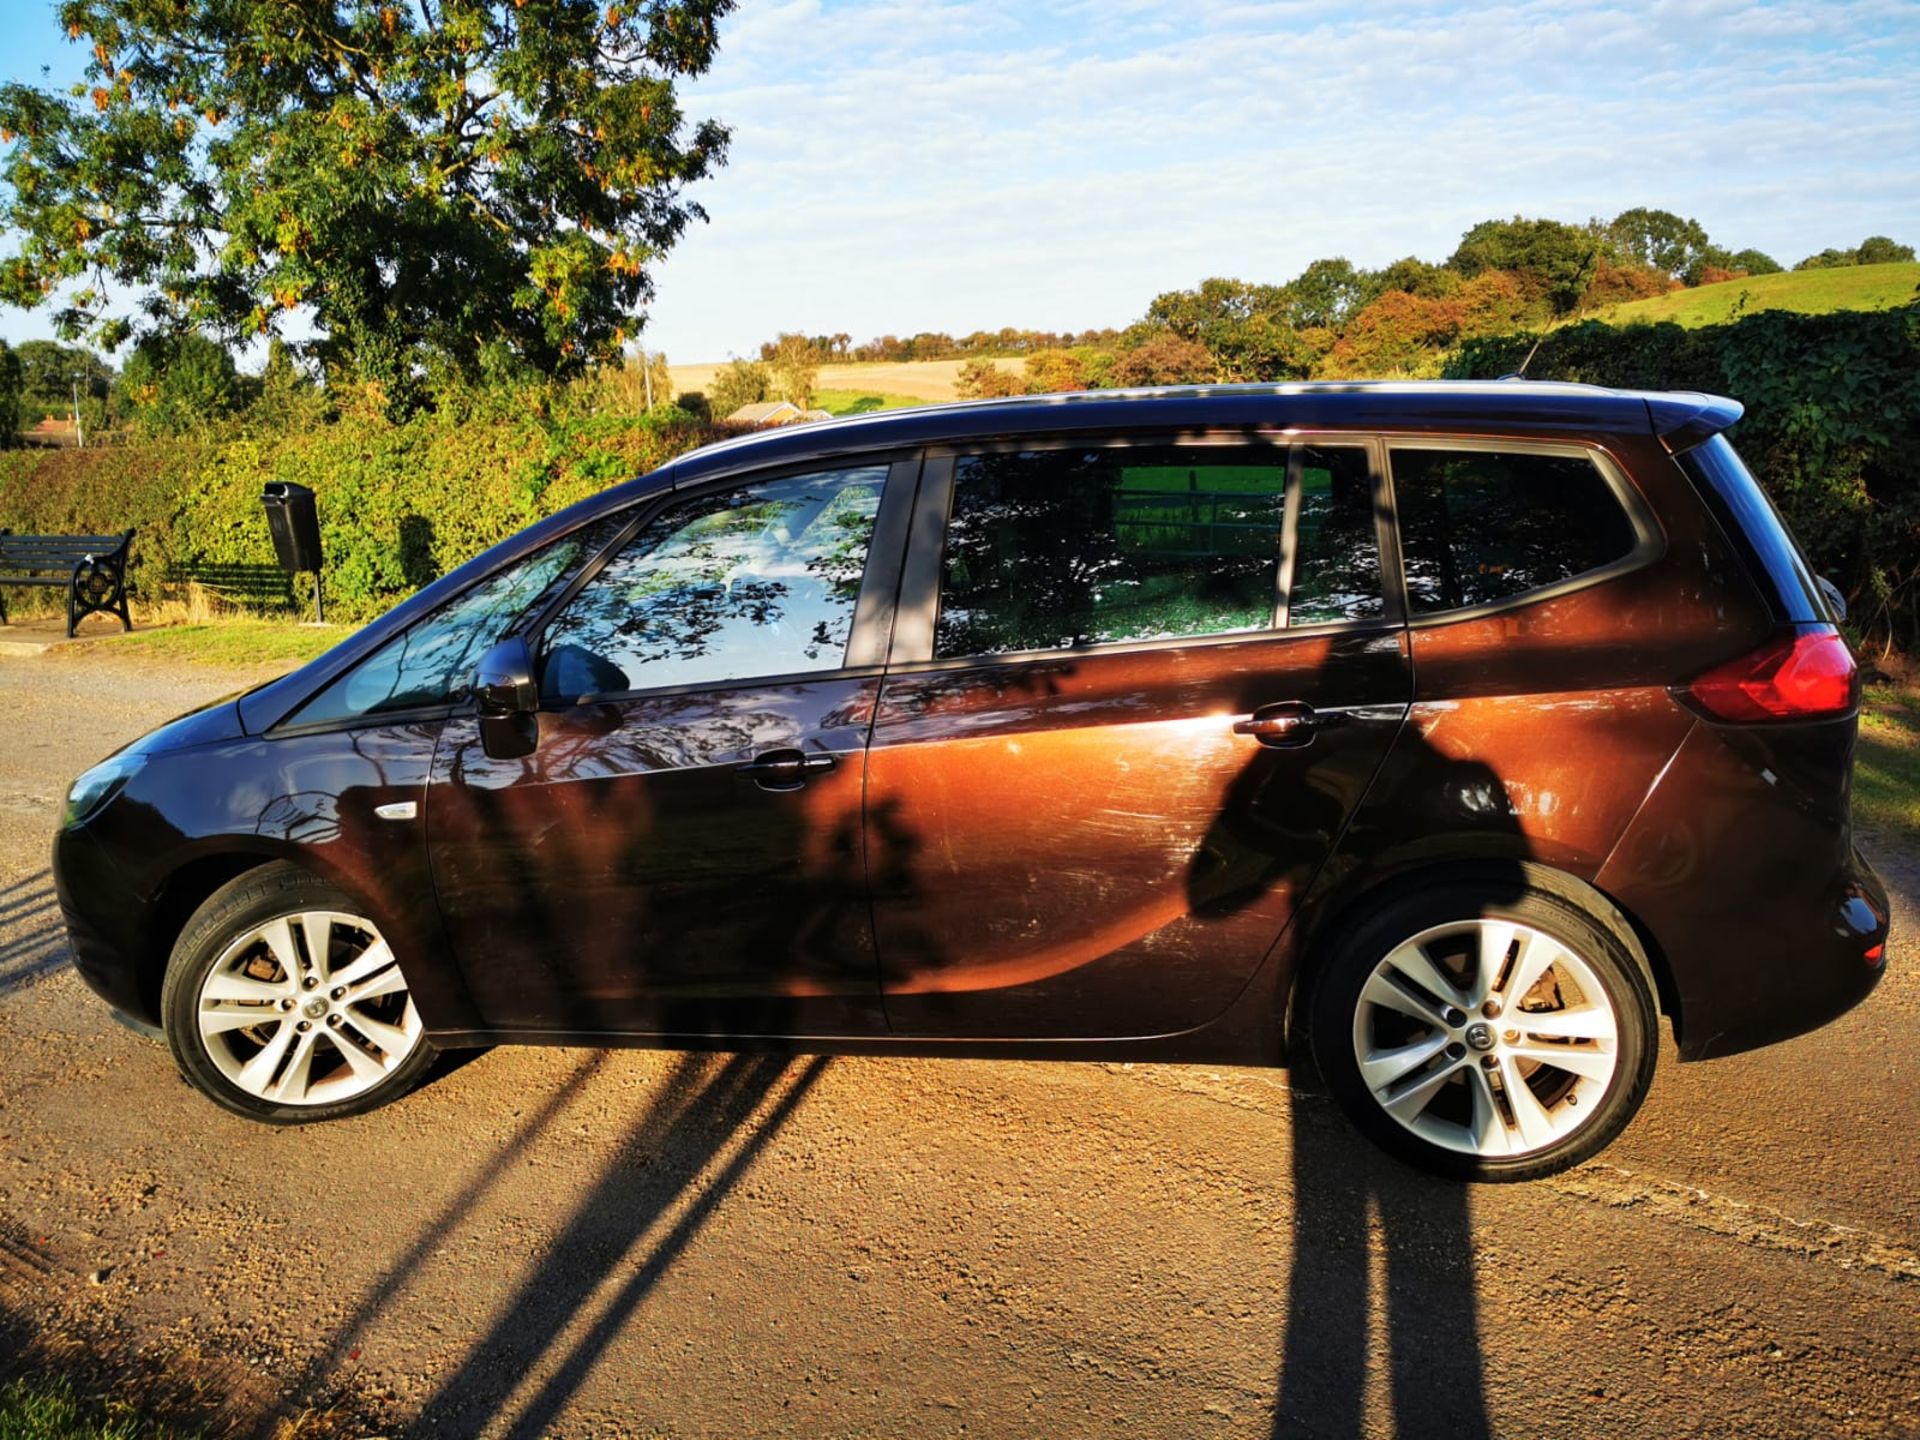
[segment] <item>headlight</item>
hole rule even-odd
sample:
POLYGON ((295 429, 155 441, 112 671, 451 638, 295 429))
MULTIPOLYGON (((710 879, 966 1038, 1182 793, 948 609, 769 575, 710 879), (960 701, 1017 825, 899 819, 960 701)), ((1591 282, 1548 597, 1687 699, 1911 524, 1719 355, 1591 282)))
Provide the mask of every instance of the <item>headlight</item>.
POLYGON ((65 817, 65 823, 70 826, 81 822, 97 810, 119 791, 145 758, 136 752, 122 751, 88 770, 74 781, 68 793, 65 817))

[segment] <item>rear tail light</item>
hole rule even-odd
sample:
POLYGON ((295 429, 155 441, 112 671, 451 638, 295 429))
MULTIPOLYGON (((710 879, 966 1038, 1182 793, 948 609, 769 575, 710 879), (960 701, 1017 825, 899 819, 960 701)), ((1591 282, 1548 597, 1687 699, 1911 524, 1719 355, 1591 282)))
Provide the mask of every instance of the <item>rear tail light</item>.
POLYGON ((1687 685, 1688 696, 1712 719, 1735 723, 1805 720, 1845 714, 1857 707, 1860 691, 1859 673, 1845 641, 1832 626, 1809 626, 1776 634, 1755 651, 1710 670, 1687 685))

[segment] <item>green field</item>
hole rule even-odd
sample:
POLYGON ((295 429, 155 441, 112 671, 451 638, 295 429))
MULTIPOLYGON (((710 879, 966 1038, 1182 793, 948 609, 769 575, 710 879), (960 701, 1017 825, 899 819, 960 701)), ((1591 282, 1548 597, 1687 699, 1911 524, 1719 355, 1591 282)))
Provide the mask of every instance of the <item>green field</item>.
POLYGON ((1614 306, 1593 316, 1615 325, 1671 321, 1689 328, 1729 322, 1741 315, 1774 308, 1815 315, 1845 310, 1882 310, 1920 300, 1920 263, 1896 263, 1780 273, 1732 280, 1614 306))
POLYGON ((1909 840, 1920 839, 1920 689, 1910 685, 1869 686, 1865 697, 1855 769, 1853 796, 1855 819, 1872 829, 1892 832, 1909 840))
POLYGON ((818 408, 826 410, 837 417, 858 415, 884 410, 920 407, 935 402, 904 395, 854 389, 820 389, 815 391, 813 404, 818 408))
POLYGON ((189 664, 240 666, 282 662, 305 663, 345 638, 356 627, 339 625, 313 626, 274 620, 235 618, 200 624, 166 625, 125 634, 83 638, 82 642, 56 653, 79 654, 94 649, 189 664))

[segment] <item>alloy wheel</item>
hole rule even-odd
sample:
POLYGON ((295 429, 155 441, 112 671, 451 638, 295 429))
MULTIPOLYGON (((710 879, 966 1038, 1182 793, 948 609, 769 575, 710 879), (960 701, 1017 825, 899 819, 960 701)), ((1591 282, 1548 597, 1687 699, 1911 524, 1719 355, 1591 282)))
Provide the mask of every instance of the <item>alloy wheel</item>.
POLYGON ((313 910, 270 919, 229 942, 208 972, 196 998, 195 1016, 200 1043, 223 1075, 251 1097, 283 1105, 329 1105, 353 1099, 378 1086, 417 1049, 425 1033, 398 962, 372 921, 346 912, 313 910))
POLYGON ((1363 986, 1353 1016, 1352 1043, 1363 1083, 1382 1111, 1414 1135, 1449 1150, 1489 1160, 1537 1153, 1568 1138, 1598 1114, 1619 1065, 1620 1019, 1594 965, 1552 934, 1521 922, 1479 918, 1429 928, 1397 945, 1377 964, 1363 986))

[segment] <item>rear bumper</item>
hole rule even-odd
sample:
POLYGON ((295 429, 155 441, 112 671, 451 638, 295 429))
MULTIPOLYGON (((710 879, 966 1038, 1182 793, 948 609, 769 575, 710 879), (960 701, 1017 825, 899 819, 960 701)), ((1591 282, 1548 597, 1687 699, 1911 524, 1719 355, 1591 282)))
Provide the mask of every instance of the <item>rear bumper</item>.
POLYGON ((1692 730, 1595 881, 1642 925, 1667 964, 1681 1057, 1692 1061, 1735 1053, 1817 1029, 1866 999, 1883 976, 1890 910, 1884 884, 1851 843, 1848 788, 1855 722, 1850 719, 1798 726, 1737 728, 1700 724, 1692 730))

